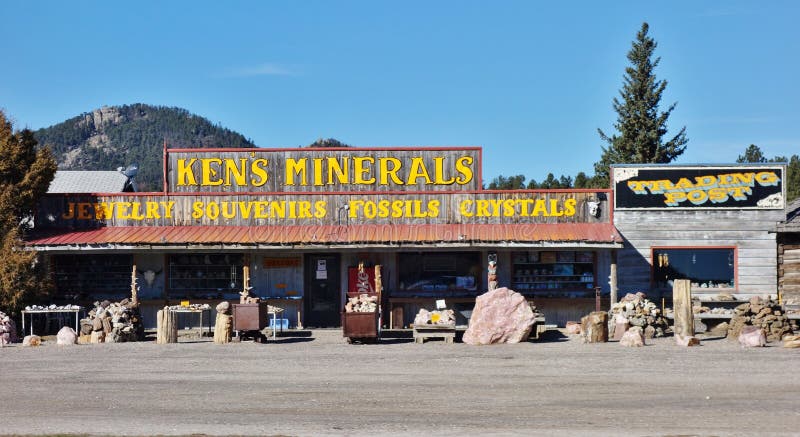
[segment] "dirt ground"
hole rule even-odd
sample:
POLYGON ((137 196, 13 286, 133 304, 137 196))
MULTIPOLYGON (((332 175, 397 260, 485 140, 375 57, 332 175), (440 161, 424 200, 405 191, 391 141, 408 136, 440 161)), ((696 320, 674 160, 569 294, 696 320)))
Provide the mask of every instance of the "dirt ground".
POLYGON ((316 330, 262 344, 250 342, 215 345, 208 339, 185 337, 178 344, 158 345, 153 342, 60 347, 51 342, 37 348, 15 345, 0 350, 0 434, 188 435, 479 435, 657 436, 800 435, 800 350, 781 348, 776 342, 765 348, 744 349, 723 338, 707 338, 700 347, 680 348, 670 338, 653 340, 644 348, 628 349, 616 343, 586 344, 549 330, 545 339, 520 344, 477 347, 433 341, 415 345, 410 339, 390 339, 375 345, 347 345, 338 330, 316 330))

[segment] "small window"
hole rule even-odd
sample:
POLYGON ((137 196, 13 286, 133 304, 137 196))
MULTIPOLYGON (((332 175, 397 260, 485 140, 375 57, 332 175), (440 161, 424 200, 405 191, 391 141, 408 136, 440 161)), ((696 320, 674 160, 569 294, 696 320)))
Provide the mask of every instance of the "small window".
POLYGON ((674 280, 679 279, 689 279, 693 289, 730 289, 735 288, 735 248, 653 248, 653 256, 652 261, 654 286, 658 289, 664 289, 671 288, 674 280))

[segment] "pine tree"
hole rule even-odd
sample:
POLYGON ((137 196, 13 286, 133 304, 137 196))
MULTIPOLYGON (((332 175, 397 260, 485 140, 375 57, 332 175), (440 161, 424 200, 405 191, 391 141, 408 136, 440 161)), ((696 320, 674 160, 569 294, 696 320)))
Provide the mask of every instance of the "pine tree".
POLYGON ((595 164, 596 179, 592 182, 607 187, 609 182, 609 165, 617 163, 670 163, 683 153, 688 141, 684 127, 668 141, 663 142, 662 138, 667 134, 667 119, 677 104, 673 104, 664 112, 659 112, 659 104, 667 84, 667 80, 657 80, 654 71, 661 59, 653 57, 657 44, 654 39, 648 36, 649 25, 644 22, 627 56, 631 64, 625 71, 623 87, 620 92, 621 101, 614 97, 613 106, 618 115, 614 128, 620 133, 610 137, 598 128, 601 139, 607 143, 607 147, 602 148, 603 152, 600 161, 595 164))
POLYGON ((35 252, 25 250, 22 241, 26 229, 30 226, 37 201, 47 190, 56 170, 56 163, 49 149, 45 148, 36 151, 37 143, 31 131, 14 132, 11 122, 7 120, 4 113, 0 110, 0 309, 15 314, 23 305, 24 300, 38 293, 47 293, 49 281, 43 275, 35 252))
POLYGON ((751 144, 745 151, 744 155, 739 155, 736 161, 738 163, 762 163, 767 162, 767 158, 766 158, 761 150, 757 145, 751 144))

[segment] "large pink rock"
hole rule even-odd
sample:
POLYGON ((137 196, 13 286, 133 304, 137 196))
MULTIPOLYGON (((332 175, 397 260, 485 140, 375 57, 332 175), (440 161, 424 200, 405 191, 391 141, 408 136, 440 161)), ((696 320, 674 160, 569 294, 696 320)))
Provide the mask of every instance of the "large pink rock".
POLYGON ((77 335, 75 331, 71 328, 67 326, 63 326, 57 334, 57 345, 72 345, 77 344, 77 335))
POLYGON ((676 345, 685 347, 700 346, 700 341, 697 337, 691 336, 683 336, 677 333, 674 334, 676 345))
POLYGON ((478 296, 470 319, 468 328, 465 332, 462 339, 464 343, 475 345, 481 345, 503 343, 516 343, 527 340, 535 320, 535 316, 524 296, 504 287, 487 292, 478 296))
POLYGON ((766 336, 764 332, 760 327, 752 326, 744 326, 741 331, 738 340, 740 344, 744 347, 761 347, 766 345, 766 336))
POLYGON ((620 345, 628 347, 641 347, 645 345, 645 341, 643 329, 639 326, 635 326, 628 329, 621 337, 620 341, 620 345))

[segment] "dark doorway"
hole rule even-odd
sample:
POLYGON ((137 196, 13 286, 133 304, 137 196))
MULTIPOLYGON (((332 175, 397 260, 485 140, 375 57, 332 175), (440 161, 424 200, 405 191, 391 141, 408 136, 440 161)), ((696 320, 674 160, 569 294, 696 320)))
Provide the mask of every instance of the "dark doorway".
POLYGON ((305 325, 309 327, 337 327, 341 325, 340 315, 341 295, 340 258, 338 254, 328 254, 324 255, 307 255, 305 261, 305 279, 304 283, 305 293, 305 325))

